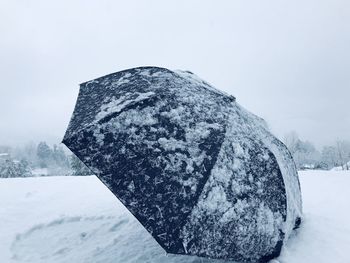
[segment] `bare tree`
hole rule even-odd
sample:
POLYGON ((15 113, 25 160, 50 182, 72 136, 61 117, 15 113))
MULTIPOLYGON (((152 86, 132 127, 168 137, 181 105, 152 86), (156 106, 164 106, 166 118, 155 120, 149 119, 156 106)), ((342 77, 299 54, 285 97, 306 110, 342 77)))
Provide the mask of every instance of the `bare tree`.
POLYGON ((299 170, 300 169, 313 169, 317 167, 320 167, 320 156, 321 156, 319 152, 310 141, 304 141, 300 140, 296 132, 293 131, 285 135, 284 139, 283 140, 285 144, 291 153, 296 164, 299 170))
POLYGON ((322 150, 321 158, 321 162, 325 164, 327 168, 332 168, 337 166, 340 165, 338 158, 337 152, 337 148, 334 146, 324 146, 322 150))
POLYGON ((338 140, 336 143, 337 154, 341 165, 343 170, 349 170, 349 168, 350 144, 349 142, 345 141, 338 140))
POLYGON ((294 131, 288 133, 284 136, 283 141, 293 156, 298 150, 298 148, 300 140, 296 132, 294 131))

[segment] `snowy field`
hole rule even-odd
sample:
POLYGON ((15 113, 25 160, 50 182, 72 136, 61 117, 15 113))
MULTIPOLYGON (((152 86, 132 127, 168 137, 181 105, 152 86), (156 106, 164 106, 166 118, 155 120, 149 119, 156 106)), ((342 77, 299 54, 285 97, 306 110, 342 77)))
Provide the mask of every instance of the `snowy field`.
MULTIPOLYGON (((0 179, 0 263, 26 262, 41 263, 83 262, 88 263, 124 263, 197 262, 223 262, 205 260, 193 257, 167 255, 143 228, 96 177, 53 177, 0 179)), ((323 263, 346 263, 350 262, 350 172, 336 171, 327 172, 323 171, 309 171, 300 173, 300 177, 303 197, 304 219, 301 227, 284 248, 280 257, 272 262, 291 263, 323 263)))

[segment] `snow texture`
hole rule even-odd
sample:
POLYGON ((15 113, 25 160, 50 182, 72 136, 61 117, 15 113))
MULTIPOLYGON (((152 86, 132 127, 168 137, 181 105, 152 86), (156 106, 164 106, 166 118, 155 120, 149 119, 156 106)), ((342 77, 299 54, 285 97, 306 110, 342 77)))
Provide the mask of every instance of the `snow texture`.
POLYGON ((82 84, 73 116, 63 141, 97 176, 118 198, 168 253, 195 255, 208 258, 227 259, 243 262, 265 262, 279 255, 284 241, 289 237, 294 227, 301 222, 301 201, 299 181, 294 163, 286 147, 269 132, 263 120, 242 108, 234 98, 216 89, 189 72, 178 71, 174 72, 163 68, 143 67, 115 73, 82 84))
MULTIPOLYGON (((164 251, 142 226, 101 182, 94 176, 72 177, 59 177, 13 178, 0 179, 0 217, 3 221, 0 225, 0 263, 62 263, 73 262, 96 263, 227 263, 232 261, 212 260, 197 257, 166 254, 164 251)), ((350 212, 349 208, 350 192, 348 188, 350 181, 350 171, 302 171, 300 175, 304 211, 303 224, 294 232, 283 248, 280 256, 269 263, 350 263, 350 212)))

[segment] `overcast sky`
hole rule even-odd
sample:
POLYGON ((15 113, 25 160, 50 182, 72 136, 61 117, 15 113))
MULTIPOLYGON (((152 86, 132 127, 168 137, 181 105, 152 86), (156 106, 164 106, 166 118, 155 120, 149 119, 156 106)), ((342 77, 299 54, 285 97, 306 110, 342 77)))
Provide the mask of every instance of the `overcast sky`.
POLYGON ((304 139, 311 140, 319 146, 332 143, 337 139, 350 139, 350 0, 343 0, 243 1, 174 1, 85 1, 32 1, 0 0, 0 144, 15 144, 30 141, 46 140, 53 142, 61 140, 69 121, 76 99, 80 83, 110 73, 137 66, 151 65, 177 69, 190 70, 216 87, 234 95, 242 106, 267 120, 273 132, 279 136, 294 130, 304 139))

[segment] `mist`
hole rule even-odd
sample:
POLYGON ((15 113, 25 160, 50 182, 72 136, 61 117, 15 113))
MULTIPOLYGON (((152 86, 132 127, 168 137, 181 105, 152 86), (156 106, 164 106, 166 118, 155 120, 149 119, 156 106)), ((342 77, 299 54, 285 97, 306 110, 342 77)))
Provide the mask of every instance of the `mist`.
POLYGON ((241 105, 266 120, 275 134, 280 137, 294 129, 302 139, 313 141, 318 146, 332 143, 338 139, 350 140, 350 116, 349 111, 350 89, 350 26, 350 5, 349 1, 234 1, 126 1, 10 1, 4 0, 0 12, 0 70, 1 74, 0 97, 0 144, 18 144, 30 141, 46 140, 50 142, 60 141, 72 114, 79 88, 79 83, 127 68, 149 65, 191 71, 215 86, 235 96, 241 105))

